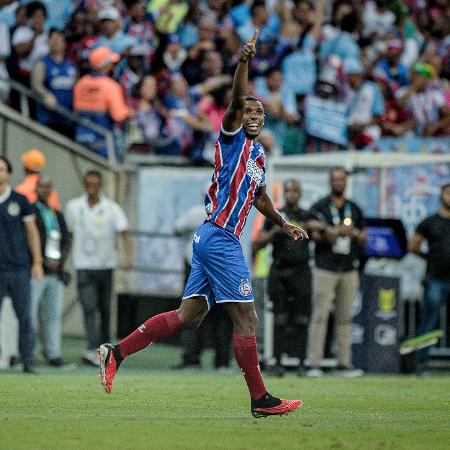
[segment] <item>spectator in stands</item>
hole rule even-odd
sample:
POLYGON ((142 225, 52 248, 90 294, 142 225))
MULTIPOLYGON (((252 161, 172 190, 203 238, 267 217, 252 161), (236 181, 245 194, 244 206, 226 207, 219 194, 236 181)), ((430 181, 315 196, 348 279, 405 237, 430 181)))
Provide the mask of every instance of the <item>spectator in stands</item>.
POLYGON ((150 0, 147 5, 147 12, 150 13, 157 28, 161 33, 166 34, 175 33, 178 29, 182 21, 186 15, 189 9, 189 4, 184 0, 150 0))
POLYGON ((5 60, 10 56, 11 52, 10 31, 7 23, 0 21, 0 102, 6 103, 9 98, 10 89, 9 80, 9 76, 5 60))
POLYGON ((136 84, 137 84, 147 71, 148 65, 146 62, 146 57, 147 53, 144 46, 140 45, 136 45, 130 49, 128 57, 126 59, 126 65, 120 77, 119 82, 124 91, 127 104, 129 104, 134 92, 136 84))
POLYGON ((0 263, 0 306, 6 294, 10 297, 19 323, 19 351, 23 366, 23 372, 31 374, 36 373, 34 362, 35 343, 36 339, 32 321, 31 306, 30 277, 39 280, 43 278, 42 259, 39 236, 36 224, 34 212, 26 197, 12 190, 10 183, 12 168, 11 164, 6 157, 0 155, 0 250, 1 254, 0 263))
POLYGON ((401 61, 400 57, 403 51, 403 45, 401 40, 397 39, 391 39, 386 43, 387 49, 383 58, 379 60, 374 70, 374 75, 385 78, 388 82, 390 86, 390 89, 394 91, 401 87, 405 86, 409 84, 409 68, 401 61))
POLYGON ((101 35, 94 45, 95 48, 104 47, 108 47, 111 51, 120 55, 127 55, 131 47, 138 44, 138 40, 124 32, 122 28, 121 16, 118 10, 111 6, 100 10, 98 14, 98 20, 100 24, 101 35))
MULTIPOLYGON (((25 173, 25 178, 15 189, 15 191, 25 196, 31 205, 37 201, 37 186, 40 179, 42 170, 45 168, 46 162, 45 156, 39 149, 32 148, 21 155, 21 160, 25 173)), ((59 211, 61 207, 57 192, 54 188, 50 194, 48 201, 50 206, 54 209, 59 211)))
POLYGON ((320 57, 321 61, 325 61, 332 55, 338 56, 343 61, 348 58, 360 59, 360 49, 353 35, 358 25, 358 16, 353 12, 352 12, 341 18, 337 35, 326 40, 321 44, 320 51, 320 57))
MULTIPOLYGON (((89 58, 92 73, 84 76, 77 82, 74 88, 74 110, 79 116, 89 120, 111 132, 118 131, 118 126, 132 114, 125 102, 122 87, 109 76, 115 64, 121 57, 106 47, 100 47, 93 50, 89 58)), ((85 145, 94 152, 105 158, 109 157, 105 137, 84 125, 76 125, 76 141, 85 145)), ((120 151, 116 143, 116 157, 121 158, 120 151)))
POLYGON ((96 350, 101 342, 109 339, 110 327, 111 300, 113 280, 113 271, 118 265, 116 245, 116 239, 119 234, 124 242, 125 258, 122 268, 129 269, 132 264, 132 254, 131 243, 128 232, 128 224, 125 214, 117 203, 107 198, 102 192, 103 179, 101 173, 97 171, 88 171, 84 177, 85 194, 69 201, 66 210, 66 218, 68 228, 73 237, 73 261, 77 274, 79 300, 82 306, 87 344, 87 349, 81 358, 84 362, 94 365, 98 365, 96 350))
POLYGON ((367 238, 364 217, 359 207, 352 201, 345 197, 345 191, 347 183, 347 172, 341 168, 335 168, 330 171, 330 195, 316 202, 311 209, 311 213, 324 224, 323 232, 314 234, 315 246, 315 267, 313 271, 313 288, 312 315, 308 339, 308 357, 311 367, 307 374, 311 377, 320 377, 323 373, 320 366, 323 357, 327 327, 332 302, 335 301, 336 340, 338 372, 344 376, 354 376, 361 375, 360 371, 351 370, 351 338, 352 304, 359 282, 358 266, 362 250, 367 238))
POLYGON ((145 75, 137 84, 135 88, 135 96, 137 99, 137 104, 135 110, 135 119, 137 126, 142 134, 144 142, 152 147, 157 154, 180 155, 181 149, 176 137, 171 134, 168 125, 168 121, 170 117, 169 111, 162 103, 158 95, 157 82, 154 76, 150 75, 145 75))
POLYGON ((279 33, 281 28, 279 16, 269 10, 264 0, 254 0, 251 5, 250 10, 250 15, 249 19, 236 29, 241 39, 241 42, 248 42, 253 35, 256 29, 259 29, 259 39, 267 42, 275 39, 279 33))
POLYGON ((362 28, 362 34, 366 37, 374 36, 378 38, 383 38, 391 29, 395 21, 395 16, 388 8, 388 2, 385 0, 377 0, 375 1, 367 1, 364 7, 362 18, 363 27, 362 28))
POLYGON ((74 2, 71 0, 39 0, 45 6, 47 13, 48 17, 46 19, 46 28, 49 29, 55 28, 63 30, 65 25, 69 20, 73 12, 74 8, 74 2))
POLYGON ((5 22, 10 29, 15 25, 15 17, 16 11, 19 6, 19 2, 15 0, 0 0, 0 22, 5 22))
POLYGON ((182 64, 182 72, 190 86, 198 84, 212 77, 216 77, 222 75, 223 65, 223 59, 220 52, 212 49, 201 51, 201 55, 193 60, 190 54, 189 58, 182 64))
POLYGON ((34 66, 35 62, 48 53, 48 35, 46 30, 47 10, 43 3, 39 1, 32 1, 26 5, 26 11, 28 19, 28 25, 32 30, 34 34, 33 47, 30 57, 31 59, 30 63, 31 65, 30 69, 34 66))
POLYGON ((65 108, 70 113, 72 109, 73 93, 73 88, 77 79, 77 71, 75 66, 65 57, 66 43, 64 32, 55 28, 49 31, 49 37, 48 42, 49 52, 46 56, 36 63, 32 70, 31 79, 31 84, 33 88, 41 97, 44 105, 37 104, 36 117, 37 121, 72 139, 74 136, 74 125, 71 119, 61 115, 55 110, 58 106, 65 108))
MULTIPOLYGON (((284 371, 281 361, 282 354, 287 352, 289 348, 295 347, 296 355, 300 361, 298 373, 303 375, 306 352, 307 332, 311 309, 311 271, 309 265, 309 243, 305 241, 298 241, 293 244, 285 233, 278 227, 266 220, 253 249, 258 250, 272 243, 272 264, 268 282, 268 292, 274 315, 274 336, 273 351, 276 365, 270 368, 270 374, 277 376, 284 376, 284 371), (289 346, 289 340, 295 339, 295 346, 289 346)), ((280 210, 286 219, 310 232, 313 225, 323 228, 322 224, 309 213, 298 205, 301 198, 301 187, 297 180, 289 180, 284 183, 284 207, 280 210)))
POLYGON ((35 204, 36 221, 40 236, 41 250, 43 258, 44 277, 39 280, 32 280, 32 314, 36 330, 39 326, 42 339, 44 356, 50 366, 61 368, 69 368, 69 365, 65 363, 61 356, 61 348, 63 296, 63 280, 67 281, 68 274, 64 272, 64 264, 70 249, 70 237, 66 225, 63 214, 50 206, 48 201, 53 190, 53 185, 49 178, 42 176, 37 185, 37 200, 35 204))
POLYGON ((137 40, 137 45, 141 48, 147 64, 151 63, 155 50, 155 32, 153 24, 146 15, 145 8, 145 2, 142 0, 129 0, 125 2, 127 10, 127 16, 124 25, 124 31, 126 35, 128 35, 137 40))
POLYGON ((450 109, 442 92, 433 87, 432 82, 436 76, 436 72, 433 66, 427 63, 418 62, 413 66, 411 74, 412 80, 410 86, 398 90, 396 94, 399 104, 407 109, 415 121, 417 132, 423 136, 429 136, 448 135, 450 124, 450 109))
MULTIPOLYGON (((437 213, 426 218, 418 225, 409 245, 410 251, 427 260, 427 269, 425 283, 425 294, 422 305, 421 324, 418 331, 419 336, 436 329, 438 322, 441 307, 450 297, 450 184, 448 183, 441 187, 440 201, 441 205, 437 213), (421 248, 423 240, 428 242, 428 252, 424 253, 421 248)), ((421 374, 426 370, 429 359, 429 347, 419 350, 417 357, 417 373, 421 374)))
POLYGON ((188 54, 186 50, 182 48, 180 44, 179 38, 176 34, 172 34, 167 37, 167 45, 163 54, 163 61, 165 65, 171 73, 177 73, 181 71, 181 67, 186 59, 188 54))
POLYGON ((384 100, 381 92, 377 84, 372 81, 364 80, 364 70, 360 61, 348 58, 344 61, 344 68, 350 89, 349 95, 347 101, 349 106, 348 115, 348 124, 350 140, 358 149, 370 144, 381 136, 380 118, 384 113, 384 100))

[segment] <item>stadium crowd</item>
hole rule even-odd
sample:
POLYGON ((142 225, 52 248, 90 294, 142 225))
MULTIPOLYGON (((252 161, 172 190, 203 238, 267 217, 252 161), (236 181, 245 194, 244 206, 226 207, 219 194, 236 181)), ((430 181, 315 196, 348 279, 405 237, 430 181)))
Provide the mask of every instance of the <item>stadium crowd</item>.
POLYGON ((251 92, 263 101, 266 111, 266 130, 276 139, 272 150, 284 154, 327 151, 364 147, 382 136, 448 136, 450 132, 450 93, 448 81, 450 70, 450 6, 448 0, 385 0, 367 1, 337 0, 332 2, 299 0, 266 1, 188 0, 92 0, 26 1, 0 0, 0 98, 19 109, 18 93, 9 90, 8 77, 33 88, 44 104, 30 107, 35 119, 86 145, 102 156, 107 156, 104 138, 93 130, 73 123, 54 109, 61 106, 114 132, 117 157, 123 158, 123 148, 168 155, 183 155, 198 163, 212 161, 214 143, 229 96, 231 80, 241 45, 249 39, 256 28, 260 29, 257 53, 250 66, 251 92))

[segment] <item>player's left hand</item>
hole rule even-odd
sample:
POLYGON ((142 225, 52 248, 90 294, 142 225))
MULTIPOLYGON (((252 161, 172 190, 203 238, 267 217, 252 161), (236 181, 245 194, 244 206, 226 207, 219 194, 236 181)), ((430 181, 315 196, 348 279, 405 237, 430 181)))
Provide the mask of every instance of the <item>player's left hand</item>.
POLYGON ((254 34, 251 40, 246 44, 244 46, 241 51, 240 60, 242 62, 246 62, 248 61, 255 56, 256 52, 256 43, 259 33, 259 29, 256 29, 254 34))
POLYGON ((285 222, 282 227, 284 232, 291 236, 294 240, 298 240, 309 239, 307 232, 303 229, 297 226, 287 222, 285 222))

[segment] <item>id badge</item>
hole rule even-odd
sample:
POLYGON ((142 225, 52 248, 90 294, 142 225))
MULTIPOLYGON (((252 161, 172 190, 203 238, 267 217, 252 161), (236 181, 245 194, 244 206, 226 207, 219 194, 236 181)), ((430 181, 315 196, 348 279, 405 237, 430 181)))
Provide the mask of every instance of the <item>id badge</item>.
POLYGON ((335 243, 332 248, 332 252, 336 254, 344 255, 348 255, 350 254, 351 242, 350 237, 346 236, 347 237, 338 237, 335 243))

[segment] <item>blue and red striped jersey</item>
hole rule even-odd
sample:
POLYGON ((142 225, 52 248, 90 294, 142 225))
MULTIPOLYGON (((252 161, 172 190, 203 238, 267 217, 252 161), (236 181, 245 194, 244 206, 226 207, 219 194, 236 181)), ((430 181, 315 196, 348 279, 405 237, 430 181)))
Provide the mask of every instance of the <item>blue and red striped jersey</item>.
POLYGON ((215 145, 215 165, 210 187, 205 198, 205 205, 209 215, 209 220, 239 237, 242 232, 258 188, 265 185, 265 168, 266 160, 264 150, 261 144, 246 137, 242 127, 234 133, 227 133, 222 129, 215 145))

